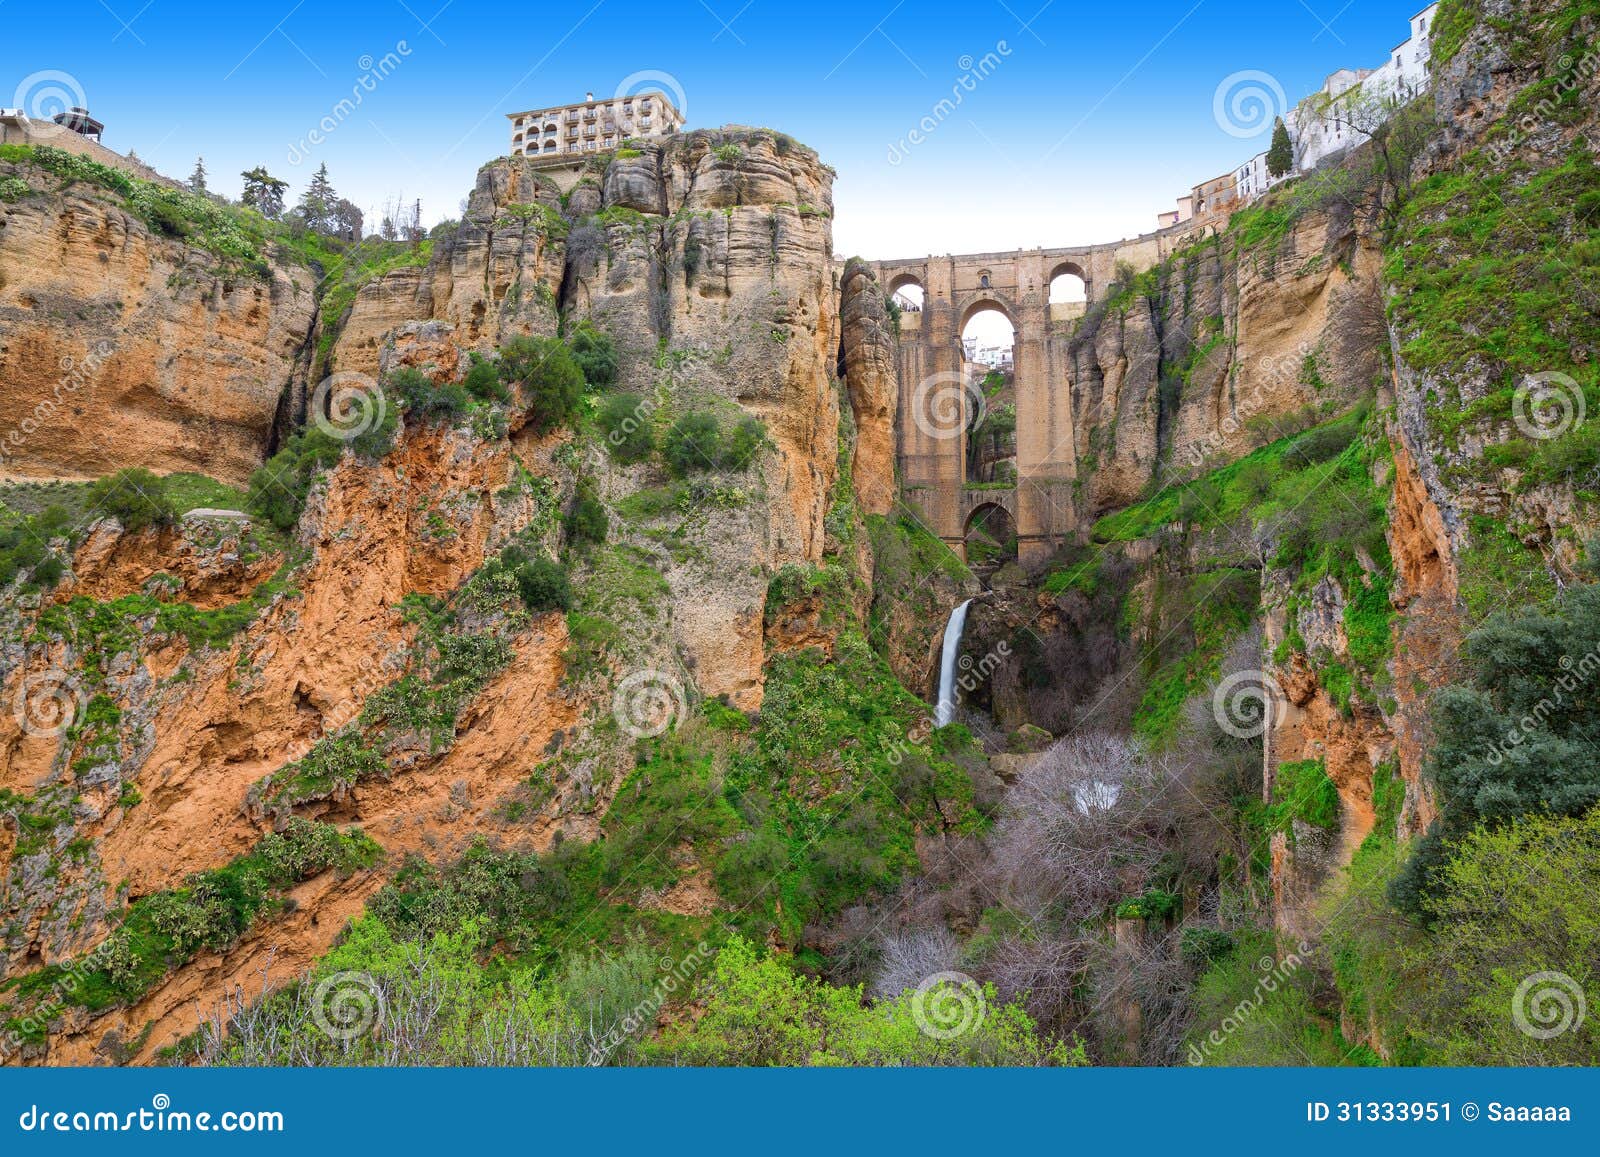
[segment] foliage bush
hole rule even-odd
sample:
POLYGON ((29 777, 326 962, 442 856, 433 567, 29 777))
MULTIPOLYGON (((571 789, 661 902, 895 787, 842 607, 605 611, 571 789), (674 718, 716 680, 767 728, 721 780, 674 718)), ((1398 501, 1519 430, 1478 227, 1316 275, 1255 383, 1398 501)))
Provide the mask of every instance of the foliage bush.
POLYGON ((337 462, 344 445, 313 425, 293 435, 281 449, 250 475, 247 503, 250 511, 265 519, 280 531, 292 531, 299 519, 312 486, 323 471, 337 462))
POLYGON ((92 510, 116 518, 126 530, 136 532, 153 525, 172 523, 176 517, 174 506, 167 492, 164 480, 147 469, 134 466, 93 482, 87 493, 86 504, 92 510))
POLYGON ((608 532, 609 518, 605 507, 593 490, 592 485, 586 482, 579 482, 572 505, 565 518, 565 528, 568 541, 576 545, 586 545, 604 543, 608 532))
POLYGON ((608 389, 616 383, 618 371, 618 357, 614 340, 586 319, 574 327, 568 338, 568 344, 574 361, 579 368, 588 387, 597 390, 608 389))
POLYGON ((408 415, 423 423, 438 422, 452 423, 470 410, 473 398, 463 384, 451 383, 435 384, 425 372, 412 367, 405 367, 391 372, 383 383, 385 392, 396 399, 408 415))
POLYGON ((506 402, 510 400, 510 391, 501 379, 499 370, 495 363, 473 353, 471 364, 462 384, 467 393, 478 400, 488 402, 506 402))
POLYGON ((738 472, 748 469, 757 454, 767 443, 765 426, 755 417, 745 416, 729 425, 724 424, 715 413, 701 410, 685 414, 674 423, 663 440, 662 451, 670 470, 679 477, 707 470, 738 472))
POLYGON ((519 388, 529 416, 529 423, 537 433, 544 434, 571 423, 578 413, 585 381, 583 370, 565 343, 557 338, 517 336, 502 347, 499 368, 502 381, 519 388))
POLYGON ((1600 679, 1600 584, 1571 587, 1551 610, 1523 609, 1494 616, 1467 639, 1462 651, 1471 682, 1442 689, 1435 699, 1434 727, 1436 739, 1427 767, 1439 797, 1439 816, 1393 887, 1392 895, 1406 911, 1427 915, 1452 841, 1460 840, 1482 823, 1494 827, 1531 813, 1567 816, 1582 815, 1600 800, 1600 679))
POLYGON ((648 459, 655 449, 654 432, 645 399, 639 394, 609 394, 601 400, 597 415, 598 424, 605 436, 606 445, 612 457, 623 464, 632 464, 648 459))

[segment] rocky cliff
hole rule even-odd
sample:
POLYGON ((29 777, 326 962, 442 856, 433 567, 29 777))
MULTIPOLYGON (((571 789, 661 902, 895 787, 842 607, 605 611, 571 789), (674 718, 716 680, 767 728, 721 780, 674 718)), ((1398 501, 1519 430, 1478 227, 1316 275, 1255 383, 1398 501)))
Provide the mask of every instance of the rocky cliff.
POLYGON ((200 244, 154 228, 122 194, 85 179, 72 180, 33 165, 0 160, 0 180, 8 188, 0 203, 0 382, 4 382, 5 414, 0 420, 0 476, 15 478, 88 478, 139 465, 162 473, 192 471, 238 484, 266 457, 280 398, 304 376, 307 341, 315 319, 314 273, 284 253, 264 256, 246 268, 223 262, 200 244))

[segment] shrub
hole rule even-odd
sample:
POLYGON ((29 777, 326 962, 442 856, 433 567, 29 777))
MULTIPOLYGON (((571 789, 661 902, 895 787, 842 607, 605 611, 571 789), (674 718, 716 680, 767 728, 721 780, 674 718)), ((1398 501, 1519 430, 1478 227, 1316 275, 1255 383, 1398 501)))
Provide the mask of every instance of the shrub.
POLYGON ((482 401, 499 402, 507 402, 510 398, 510 391, 501 380, 498 366, 474 353, 472 363, 462 385, 468 394, 482 401))
POLYGON ((596 328, 592 323, 586 321, 581 323, 574 329, 569 342, 573 359, 579 367, 588 386, 594 389, 605 389, 615 384, 618 370, 618 360, 615 345, 610 336, 596 328))
POLYGON ((609 520, 605 507, 596 496, 588 482, 579 483, 573 504, 566 516, 565 527, 569 541, 575 544, 603 543, 607 535, 609 520))
POLYGON ((568 610, 573 600, 567 570, 557 562, 546 557, 530 555, 523 547, 513 545, 482 567, 475 583, 490 584, 500 575, 509 574, 514 580, 518 593, 524 604, 530 611, 568 610))
POLYGON ((472 399, 462 384, 448 383, 436 386, 426 374, 416 368, 406 367, 391 373, 383 384, 387 393, 398 400, 408 414, 423 422, 452 421, 468 410, 472 399))
POLYGON ((62 536, 72 537, 72 513, 61 505, 50 505, 36 514, 0 527, 0 588, 7 587, 24 569, 32 572, 26 584, 27 589, 47 589, 53 587, 65 571, 64 562, 50 551, 49 544, 54 538, 62 536))
POLYGON ((319 474, 338 460, 342 451, 342 444, 319 429, 309 428, 292 436, 278 452, 251 475, 247 503, 250 511, 270 522, 280 530, 289 531, 297 524, 312 485, 319 474))
POLYGON ((584 373, 566 345, 557 338, 515 337, 502 348, 499 368, 502 381, 520 387, 532 426, 537 433, 544 434, 570 423, 577 414, 584 385, 584 373))
POLYGON ((606 397, 601 403, 598 415, 599 427, 604 431, 608 448, 614 459, 625 464, 637 463, 649 457, 654 451, 654 436, 644 398, 635 394, 613 394, 606 397))
POLYGON ((682 416, 672 426, 663 442, 663 453, 669 467, 678 476, 705 470, 741 471, 747 469, 758 452, 766 443, 765 427, 759 420, 748 416, 741 418, 731 431, 726 431, 715 415, 705 411, 695 411, 682 416))
POLYGON ((129 531, 138 531, 155 524, 170 524, 177 516, 163 479, 146 469, 136 467, 126 469, 97 481, 87 490, 86 503, 89 508, 114 517, 129 531))

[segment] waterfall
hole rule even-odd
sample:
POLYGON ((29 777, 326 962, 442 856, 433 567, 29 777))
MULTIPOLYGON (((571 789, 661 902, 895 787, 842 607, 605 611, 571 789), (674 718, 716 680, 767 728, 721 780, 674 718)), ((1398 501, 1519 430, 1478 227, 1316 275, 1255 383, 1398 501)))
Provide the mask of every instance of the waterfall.
POLYGON ((952 611, 944 633, 940 670, 938 698, 935 710, 935 725, 941 727, 950 723, 954 716, 956 701, 955 672, 960 644, 971 599, 963 602, 952 611))

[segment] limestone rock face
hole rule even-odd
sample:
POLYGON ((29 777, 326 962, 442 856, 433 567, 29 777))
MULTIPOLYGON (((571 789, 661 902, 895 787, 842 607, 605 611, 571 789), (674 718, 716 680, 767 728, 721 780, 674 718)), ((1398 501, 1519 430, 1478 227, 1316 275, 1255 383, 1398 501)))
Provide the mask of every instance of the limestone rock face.
POLYGON ((30 166, 0 166, 0 175, 25 179, 43 194, 0 204, 0 477, 85 478, 139 465, 161 473, 192 470, 238 485, 265 459, 280 397, 297 377, 315 315, 310 271, 269 260, 266 279, 225 280, 214 273, 210 255, 152 232, 108 194, 79 182, 59 194, 30 166))
MULTIPOLYGON (((396 270, 364 287, 345 319, 330 368, 371 373, 424 356, 446 378, 466 364, 419 340, 418 322, 448 323, 431 333, 461 349, 487 353, 516 333, 553 334, 560 315, 588 320, 614 338, 619 354, 618 388, 675 412, 717 405, 735 407, 763 421, 771 447, 755 467, 759 481, 739 510, 708 512, 702 562, 660 561, 673 595, 669 649, 655 659, 666 667, 682 660, 700 691, 754 709, 760 701, 766 575, 776 565, 821 560, 837 459, 840 402, 831 380, 839 351, 838 294, 831 275, 831 172, 813 152, 766 130, 699 131, 621 151, 599 175, 582 175, 563 201, 555 185, 518 158, 498 159, 481 170, 462 225, 436 243, 427 266, 396 270)), ((892 501, 892 378, 862 386, 870 430, 860 451, 875 511, 892 501)), ((605 461, 590 463, 609 499, 619 500, 647 482, 605 461)))
POLYGON ((1214 243, 1201 245, 1169 265, 1158 285, 1091 310, 1068 344, 1067 364, 1080 461, 1090 462, 1086 516, 1092 517, 1139 500, 1160 464, 1182 477, 1235 459, 1270 437, 1299 430, 1305 407, 1330 403, 1348 405, 1373 388, 1385 339, 1379 250, 1370 235, 1359 235, 1348 213, 1332 210, 1303 217, 1278 243, 1237 255, 1214 243))
POLYGON ((453 231, 437 239, 427 265, 397 269, 362 286, 345 319, 324 318, 324 324, 341 326, 328 369, 376 374, 386 338, 407 322, 434 319, 452 324, 459 348, 488 352, 518 334, 554 335, 558 327, 557 300, 565 264, 565 227, 560 216, 560 193, 553 183, 528 169, 522 159, 508 158, 480 170, 465 218, 453 231))
POLYGON ((883 291, 868 265, 853 258, 845 267, 841 285, 841 353, 855 421, 856 437, 852 465, 854 486, 864 514, 887 514, 895 499, 895 447, 896 387, 894 341, 889 326, 883 291))

